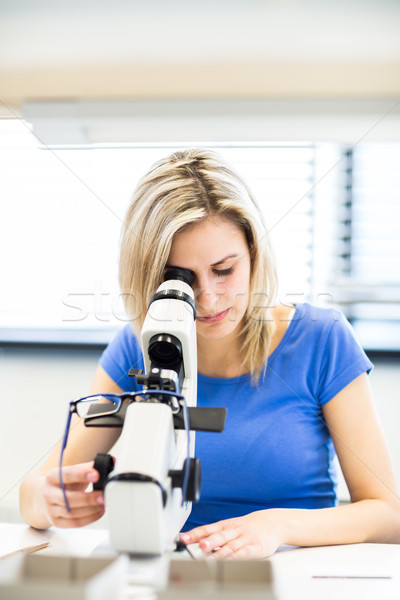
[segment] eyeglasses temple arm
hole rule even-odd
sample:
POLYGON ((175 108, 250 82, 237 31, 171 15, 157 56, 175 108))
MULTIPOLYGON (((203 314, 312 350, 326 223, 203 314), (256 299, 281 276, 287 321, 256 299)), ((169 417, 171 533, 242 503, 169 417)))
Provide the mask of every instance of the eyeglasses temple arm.
POLYGON ((70 405, 68 415, 67 422, 61 446, 59 472, 60 487, 61 487, 63 494, 66 508, 69 514, 71 512, 68 501, 62 475, 62 470, 63 456, 67 443, 72 415, 74 410, 70 405))

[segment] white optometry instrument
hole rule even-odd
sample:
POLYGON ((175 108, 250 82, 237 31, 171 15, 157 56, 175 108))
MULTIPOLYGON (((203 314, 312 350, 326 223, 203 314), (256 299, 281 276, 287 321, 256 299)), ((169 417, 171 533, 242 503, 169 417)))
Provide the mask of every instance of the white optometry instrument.
POLYGON ((201 474, 200 461, 195 456, 195 430, 223 432, 226 413, 226 409, 196 407, 197 392, 196 307, 191 283, 193 279, 189 270, 171 267, 166 273, 164 280, 151 300, 141 333, 145 372, 134 370, 129 371, 143 387, 141 397, 123 405, 119 413, 107 416, 88 415, 85 419, 86 426, 122 427, 119 452, 115 463, 108 454, 96 455, 95 466, 100 472, 100 481, 93 487, 104 490, 111 545, 117 551, 140 555, 160 555, 172 549, 182 527, 190 514, 192 503, 199 500, 201 474))

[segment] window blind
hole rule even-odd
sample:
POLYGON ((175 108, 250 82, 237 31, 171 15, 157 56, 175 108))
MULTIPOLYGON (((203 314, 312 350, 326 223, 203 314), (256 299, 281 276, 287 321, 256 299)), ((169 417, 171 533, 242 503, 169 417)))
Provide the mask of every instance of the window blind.
MULTIPOLYGON (((117 277, 120 230, 131 195, 139 178, 157 160, 176 150, 199 145, 194 142, 177 145, 167 143, 49 147, 40 144, 27 122, 3 118, 0 122, 0 249, 1 253, 0 342, 106 344, 127 321, 119 292, 117 277)), ((351 321, 362 345, 368 350, 400 351, 400 169, 400 144, 363 143, 350 148, 336 143, 220 143, 201 144, 219 152, 248 183, 262 210, 277 261, 280 285, 278 299, 285 304, 308 301, 321 306, 338 306, 351 321)))
POLYGON ((363 346, 371 350, 383 351, 400 350, 400 144, 362 144, 344 151, 346 159, 345 182, 341 205, 341 230, 336 292, 339 303, 351 322, 363 346))
MULTIPOLYGON (((131 194, 138 180, 153 162, 182 147, 168 144, 76 147, 45 147, 40 145, 26 123, 16 120, 2 120, 0 124, 0 158, 3 173, 0 179, 1 210, 0 227, 2 293, 0 299, 0 340, 16 342, 90 343, 106 344, 127 321, 118 289, 117 274, 120 231, 131 194)), ((313 276, 312 254, 313 244, 313 197, 310 192, 315 174, 316 145, 303 144, 209 144, 231 163, 252 188, 264 215, 275 249, 281 282, 280 297, 285 301, 294 296, 297 301, 304 301, 310 296, 313 276)))

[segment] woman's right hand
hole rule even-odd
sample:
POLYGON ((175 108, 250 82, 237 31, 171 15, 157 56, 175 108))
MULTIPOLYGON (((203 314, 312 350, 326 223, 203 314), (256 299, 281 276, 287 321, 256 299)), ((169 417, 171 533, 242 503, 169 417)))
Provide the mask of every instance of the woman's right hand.
POLYGON ((45 502, 45 509, 46 515, 51 525, 62 528, 82 527, 99 519, 105 514, 103 491, 86 491, 89 485, 98 481, 99 473, 93 466, 93 461, 75 465, 62 467, 63 480, 70 509, 68 513, 61 487, 58 467, 52 468, 44 475, 43 497, 45 502))
MULTIPOLYGON (((59 465, 62 442, 57 443, 40 469, 29 474, 22 482, 20 488, 20 507, 21 515, 28 524, 37 529, 45 529, 53 525, 63 528, 81 527, 97 520, 104 514, 103 492, 99 491, 87 491, 89 484, 98 481, 99 475, 93 466, 92 458, 98 453, 108 453, 117 441, 121 431, 117 428, 87 428, 81 419, 77 419, 71 425, 67 446, 64 453, 62 470, 64 483, 71 512, 68 514, 59 478, 59 465)), ((88 394, 111 393, 119 393, 123 391, 107 374, 99 365, 93 384, 88 394)))

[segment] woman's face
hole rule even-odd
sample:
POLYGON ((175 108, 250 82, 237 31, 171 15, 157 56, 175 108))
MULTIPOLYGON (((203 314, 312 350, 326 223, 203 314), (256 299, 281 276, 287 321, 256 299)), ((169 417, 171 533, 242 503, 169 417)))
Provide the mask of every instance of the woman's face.
POLYGON ((211 217, 201 222, 194 224, 175 236, 166 267, 174 266, 188 269, 194 273, 193 287, 197 306, 197 335, 209 339, 220 339, 236 332, 248 306, 250 278, 250 254, 245 235, 232 221, 221 217, 211 217))

